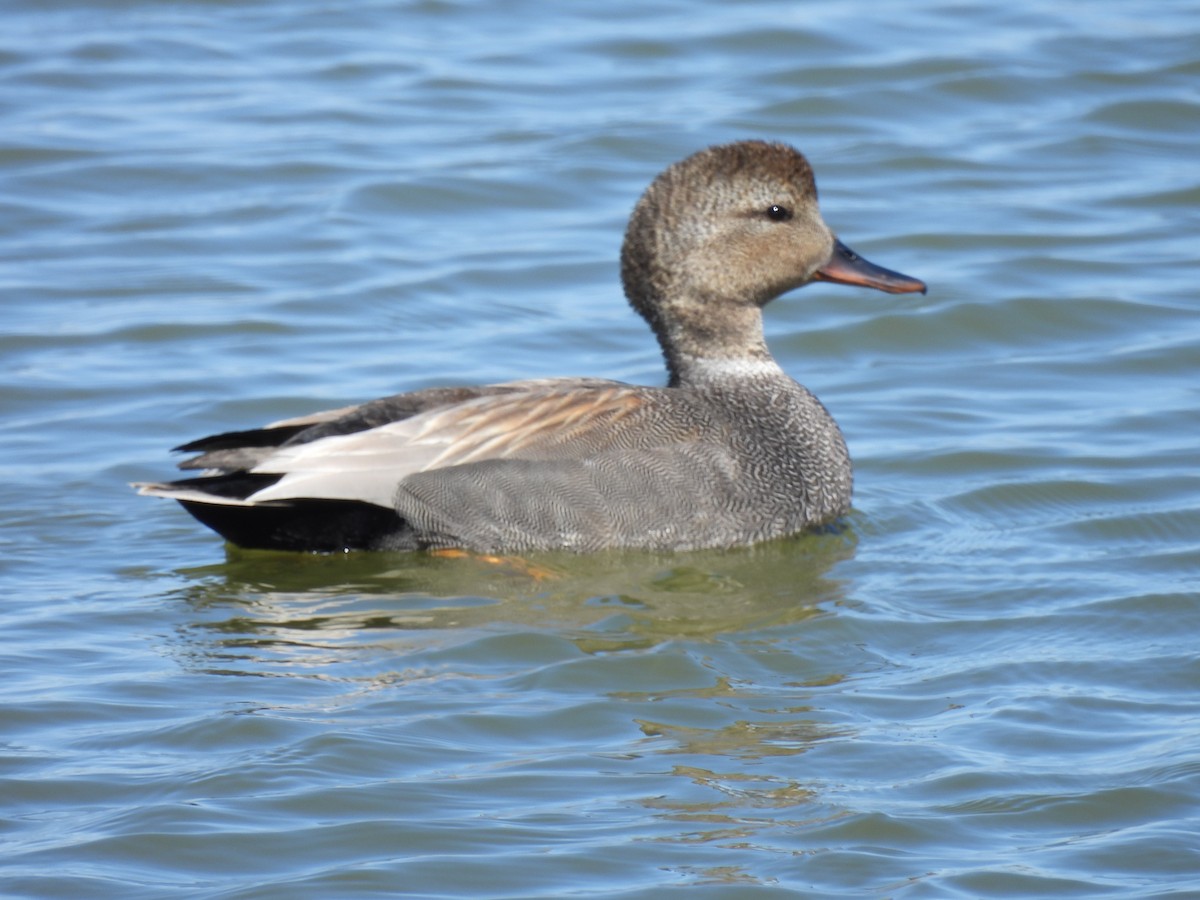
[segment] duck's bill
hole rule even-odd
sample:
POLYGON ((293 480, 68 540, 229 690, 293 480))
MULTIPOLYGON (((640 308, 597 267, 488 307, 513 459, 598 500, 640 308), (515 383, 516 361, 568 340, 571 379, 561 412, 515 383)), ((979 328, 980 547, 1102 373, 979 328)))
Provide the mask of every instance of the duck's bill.
POLYGON ((838 283, 868 287, 891 293, 926 292, 926 285, 922 281, 876 265, 861 257, 839 240, 835 239, 833 251, 829 260, 814 273, 813 279, 838 283))

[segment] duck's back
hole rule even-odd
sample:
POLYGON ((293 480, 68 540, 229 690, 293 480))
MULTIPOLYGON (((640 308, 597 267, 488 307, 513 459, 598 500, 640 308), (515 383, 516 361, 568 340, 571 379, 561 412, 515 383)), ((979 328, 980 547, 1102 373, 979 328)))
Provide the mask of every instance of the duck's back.
POLYGON ((771 378, 698 387, 648 388, 601 381, 543 381, 479 388, 460 396, 426 391, 260 431, 221 436, 188 445, 205 453, 185 465, 206 469, 201 477, 146 489, 178 500, 200 519, 240 546, 305 550, 465 548, 482 552, 519 552, 550 549, 590 551, 616 547, 673 550, 731 546, 787 535, 834 519, 846 511, 850 497, 850 463, 837 425, 813 395, 780 372, 771 378), (272 430, 283 442, 271 448, 272 430))

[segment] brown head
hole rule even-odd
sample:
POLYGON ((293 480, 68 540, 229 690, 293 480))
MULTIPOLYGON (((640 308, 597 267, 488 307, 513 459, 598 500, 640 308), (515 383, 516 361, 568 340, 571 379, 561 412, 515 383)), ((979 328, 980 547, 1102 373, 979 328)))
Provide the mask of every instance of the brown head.
POLYGON ((786 144, 744 141, 707 148, 667 168, 653 181, 633 210, 622 250, 622 278, 629 303, 652 324, 676 384, 688 359, 771 360, 762 337, 761 308, 777 296, 817 279, 872 287, 891 292, 925 291, 923 282, 871 265, 840 243, 820 217, 813 171, 804 156, 786 144))

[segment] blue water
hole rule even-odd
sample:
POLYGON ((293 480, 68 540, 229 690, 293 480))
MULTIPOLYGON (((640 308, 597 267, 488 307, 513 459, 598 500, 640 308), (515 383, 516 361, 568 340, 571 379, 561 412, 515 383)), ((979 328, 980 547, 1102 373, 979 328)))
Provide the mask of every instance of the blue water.
POLYGON ((705 897, 1200 897, 1200 334, 1196 237, 1200 223, 1200 12, 1191 3, 715 3, 608 4, 100 2, 10 3, 0 15, 0 631, 0 895, 45 898, 655 897, 683 885, 705 897), (568 374, 660 383, 662 362, 645 326, 621 301, 616 263, 625 216, 660 168, 705 145, 745 136, 794 142, 815 164, 825 218, 860 253, 930 283, 927 297, 814 285, 769 307, 767 336, 781 364, 822 398, 843 426, 856 466, 856 510, 841 531, 726 553, 561 555, 502 561, 375 554, 312 558, 230 550, 173 504, 135 496, 126 483, 169 476, 169 448, 192 438, 422 386, 568 374))

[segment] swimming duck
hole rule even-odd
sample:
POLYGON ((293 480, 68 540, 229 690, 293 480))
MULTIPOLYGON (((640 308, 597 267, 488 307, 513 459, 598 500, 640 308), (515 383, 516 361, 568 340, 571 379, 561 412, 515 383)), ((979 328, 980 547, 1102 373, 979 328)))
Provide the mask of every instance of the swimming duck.
POLYGON ((175 449, 197 454, 179 466, 202 474, 174 482, 137 485, 143 494, 175 499, 204 524, 241 547, 323 552, 457 548, 490 553, 558 549, 593 551, 609 548, 680 550, 736 546, 784 536, 833 522, 851 508, 852 466, 840 429, 817 397, 782 371, 765 344, 761 310, 777 296, 817 280, 864 286, 892 293, 925 292, 924 282, 868 263, 836 238, 819 214, 813 170, 801 152, 781 143, 743 141, 705 149, 667 168, 653 181, 633 209, 620 256, 625 297, 652 328, 666 361, 667 386, 650 387, 592 378, 536 379, 473 387, 436 387, 193 441, 175 449))

